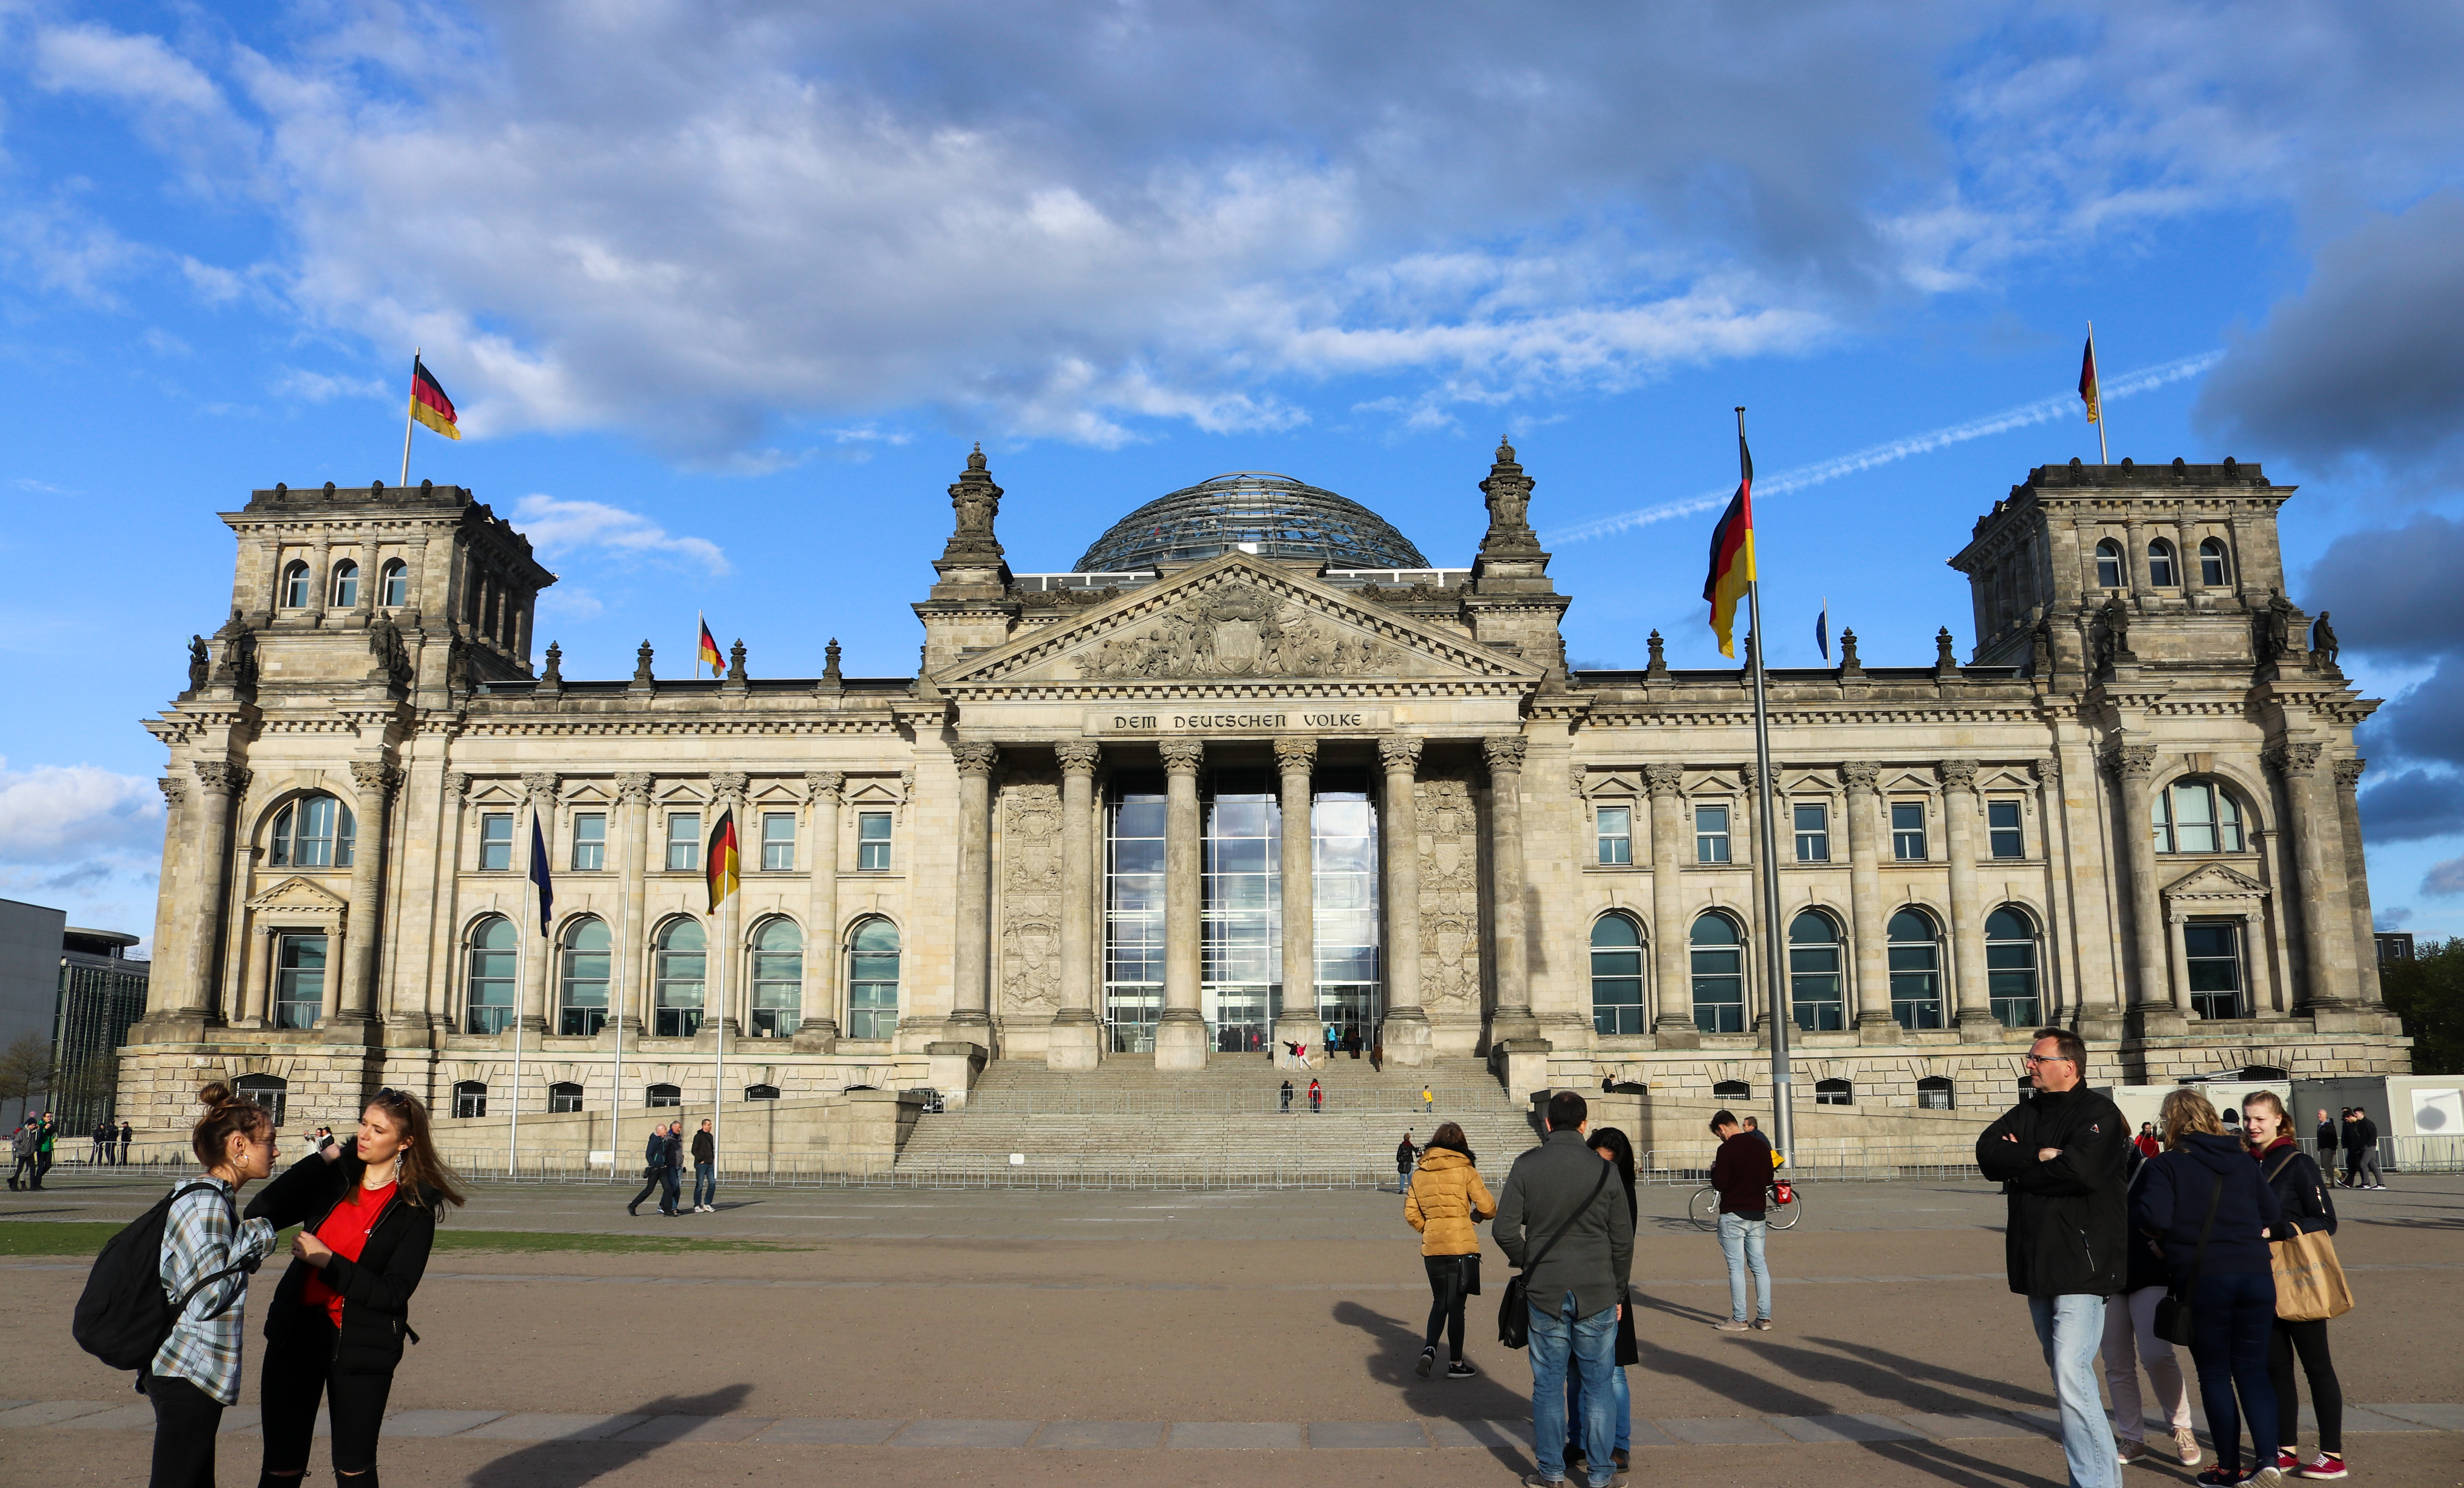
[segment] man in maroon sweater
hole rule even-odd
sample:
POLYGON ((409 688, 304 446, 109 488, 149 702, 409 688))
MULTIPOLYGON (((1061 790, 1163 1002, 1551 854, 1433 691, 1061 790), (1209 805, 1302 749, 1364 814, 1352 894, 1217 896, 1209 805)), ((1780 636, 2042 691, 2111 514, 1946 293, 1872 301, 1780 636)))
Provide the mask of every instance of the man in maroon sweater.
POLYGON ((1771 1282, 1766 1260, 1766 1211, 1771 1170, 1770 1144, 1757 1132, 1745 1129, 1731 1113, 1724 1109, 1715 1114, 1709 1125, 1721 1142, 1710 1171, 1711 1182, 1719 1193, 1719 1237, 1727 1267, 1732 1317, 1715 1325, 1721 1332, 1771 1331, 1771 1282), (1757 1312, 1751 1323, 1748 1320, 1747 1271, 1749 1265, 1755 1279, 1757 1312))

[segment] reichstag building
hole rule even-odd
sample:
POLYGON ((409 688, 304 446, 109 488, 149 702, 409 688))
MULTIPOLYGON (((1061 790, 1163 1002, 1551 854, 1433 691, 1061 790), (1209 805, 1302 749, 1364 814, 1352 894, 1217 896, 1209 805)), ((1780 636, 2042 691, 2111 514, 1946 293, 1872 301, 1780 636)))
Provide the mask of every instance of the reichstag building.
POLYGON ((223 517, 238 544, 229 619, 191 643, 189 687, 147 726, 166 748, 169 812, 149 1008, 123 1060, 123 1107, 155 1133, 181 1127, 201 1072, 237 1077, 303 1122, 345 1122, 379 1084, 425 1090, 441 1110, 502 1116, 521 1039, 525 1113, 708 1104, 722 1030, 728 1101, 929 1085, 956 1097, 1001 1060, 1073 1072, 1190 1072, 1356 1040, 1405 1068, 1481 1056, 1514 1086, 1630 1079, 1691 1099, 1766 1069, 1770 1020, 1792 1017, 1800 1082, 1870 1110, 2006 1104, 2032 1028, 2067 1023, 2132 1081, 2259 1067, 2299 1076, 2407 1071, 2409 1044, 2380 1000, 2356 794, 2353 727, 2371 712, 2284 589, 2277 513, 2292 494, 2251 464, 2045 465, 1990 505, 1948 561, 1971 581, 1973 651, 1869 667, 1844 633, 1837 666, 1771 674, 1779 861, 1758 862, 1750 701, 1742 671, 1668 668, 1656 632, 1639 670, 1570 671, 1527 469, 1503 446, 1477 489, 1489 522, 1477 552, 1434 561, 1364 505, 1281 475, 1227 474, 1134 507, 1065 571, 1014 572, 996 531, 1003 493, 978 452, 949 488, 953 530, 916 604, 923 655, 913 676, 810 677, 752 676, 739 645, 723 678, 686 681, 646 643, 630 677, 569 678, 532 620, 548 573, 518 530, 461 487, 269 488, 223 517), (722 811, 739 825, 743 888, 708 914, 702 843, 722 811), (1768 986, 1756 954, 1763 873, 1778 876, 1789 985, 1768 986), (544 937, 526 882, 533 813, 542 821, 558 891, 544 937))

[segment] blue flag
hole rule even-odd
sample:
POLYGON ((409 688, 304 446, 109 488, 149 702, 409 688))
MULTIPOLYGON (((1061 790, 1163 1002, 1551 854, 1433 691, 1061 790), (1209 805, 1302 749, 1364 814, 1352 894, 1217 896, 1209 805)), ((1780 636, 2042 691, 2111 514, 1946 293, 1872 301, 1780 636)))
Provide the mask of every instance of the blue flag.
POLYGON ((1830 658, 1828 640, 1827 614, 1827 596, 1817 619, 1815 631, 1817 645, 1824 660, 1828 662, 1830 658))
POLYGON ((541 932, 544 938, 550 931, 553 892, 548 855, 539 812, 535 807, 529 875, 529 880, 537 886, 541 932))

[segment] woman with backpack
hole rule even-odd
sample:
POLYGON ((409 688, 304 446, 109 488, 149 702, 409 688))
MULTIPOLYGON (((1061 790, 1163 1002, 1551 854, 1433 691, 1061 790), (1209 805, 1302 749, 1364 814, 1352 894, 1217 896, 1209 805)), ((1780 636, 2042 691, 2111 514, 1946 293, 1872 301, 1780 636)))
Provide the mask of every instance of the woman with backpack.
MULTIPOLYGON (((2279 1411, 2276 1465, 2280 1472, 2311 1478, 2339 1479, 2347 1476, 2341 1434, 2343 1405, 2341 1386, 2329 1352, 2326 1320, 2289 1321, 2279 1317, 2274 1320, 2269 1349, 2269 1370, 2279 1411), (2298 1454, 2298 1399, 2294 1366, 2297 1350, 2310 1388, 2319 1432, 2320 1456, 2305 1464, 2298 1454)), ((2335 1234, 2338 1223, 2326 1178, 2317 1162, 2302 1149, 2279 1097, 2258 1090, 2242 1100, 2244 1136, 2284 1215, 2279 1237, 2293 1233, 2335 1234)))
POLYGON ((303 1226, 266 1319, 267 1354, 261 1376, 264 1460, 261 1486, 297 1484, 306 1471, 320 1397, 329 1401, 333 1432, 331 1454, 338 1479, 350 1488, 378 1488, 377 1445, 392 1378, 410 1330, 407 1310, 430 1255, 438 1204, 464 1204, 466 1195, 432 1145, 429 1112, 416 1096, 387 1088, 365 1105, 352 1143, 327 1145, 290 1168, 249 1207, 279 1227, 303 1226))
POLYGON ((1496 1203, 1485 1187, 1461 1126, 1451 1122, 1441 1124, 1421 1153, 1417 1170, 1407 1174, 1405 1219, 1420 1234, 1424 1266, 1433 1295, 1424 1345, 1415 1371, 1424 1379, 1434 1370, 1441 1330, 1446 1335, 1450 1356, 1447 1379, 1474 1378, 1479 1371, 1463 1358, 1466 1299, 1477 1286, 1480 1244, 1476 1224, 1495 1216, 1496 1203))
POLYGON ((166 1304, 181 1304, 169 1334, 146 1365, 138 1381, 153 1407, 156 1422, 150 1479, 153 1488, 213 1488, 215 1443, 224 1408, 237 1402, 241 1378, 243 1307, 249 1274, 274 1248, 277 1227, 263 1218, 239 1219, 235 1211, 238 1190, 271 1173, 275 1148, 274 1123, 268 1111, 216 1081, 199 1092, 205 1112, 192 1130, 192 1148, 205 1173, 179 1185, 165 1218, 158 1271, 166 1304))

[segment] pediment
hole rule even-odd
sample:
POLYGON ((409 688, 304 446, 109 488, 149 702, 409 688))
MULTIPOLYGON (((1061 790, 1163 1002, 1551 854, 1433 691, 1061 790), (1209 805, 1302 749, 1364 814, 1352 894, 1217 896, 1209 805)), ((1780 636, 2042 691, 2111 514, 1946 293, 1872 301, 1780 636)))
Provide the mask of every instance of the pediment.
POLYGON ((1151 683, 1177 687, 1336 678, 1347 682, 1441 680, 1537 684, 1544 671, 1530 662, 1300 575, 1234 552, 974 656, 936 681, 956 693, 985 685, 1046 684, 1121 690, 1151 683))
POLYGON ((469 793, 468 800, 475 806, 489 807, 519 805, 525 798, 523 793, 508 781, 492 780, 473 787, 469 793))
POLYGON ((879 780, 871 780, 848 787, 844 798, 851 805, 884 805, 894 806, 902 803, 902 796, 887 783, 879 780))
POLYGON ((2165 898, 2202 899, 2245 899, 2267 898, 2270 892, 2266 885, 2222 863, 2210 863, 2196 869, 2176 880, 2163 891, 2165 898))
POLYGON ((1613 770, 1605 773, 1595 772, 1587 775, 1581 788, 1581 793, 1587 796, 1623 797, 1640 795, 1642 791, 1639 778, 1633 772, 1613 770))
POLYGON ((347 900, 303 877, 294 876, 285 878, 251 899, 246 906, 254 911, 309 912, 323 914, 340 914, 347 908, 347 900))

